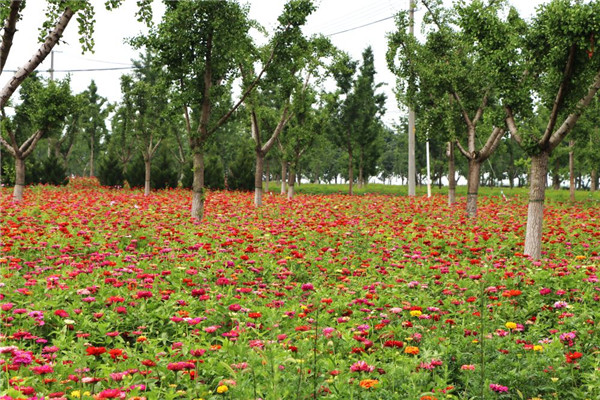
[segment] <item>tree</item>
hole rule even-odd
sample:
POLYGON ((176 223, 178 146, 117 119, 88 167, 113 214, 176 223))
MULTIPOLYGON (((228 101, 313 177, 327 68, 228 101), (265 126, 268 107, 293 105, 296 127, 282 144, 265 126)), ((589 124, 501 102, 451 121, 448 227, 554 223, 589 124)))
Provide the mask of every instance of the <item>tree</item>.
POLYGON ((336 56, 331 68, 332 73, 337 85, 337 89, 335 92, 325 96, 326 108, 331 117, 326 125, 327 131, 335 144, 348 153, 348 175, 349 187, 348 191, 349 195, 353 195, 353 186, 354 182, 353 167, 353 151, 355 147, 353 137, 354 122, 357 109, 354 104, 357 99, 350 95, 354 85, 354 77, 358 63, 354 60, 346 53, 340 52, 336 56))
POLYGON ((359 74, 354 85, 354 90, 352 94, 353 99, 350 103, 356 108, 349 113, 357 118, 351 122, 354 126, 355 141, 358 152, 358 181, 359 187, 362 187, 368 177, 364 170, 371 166, 371 172, 380 154, 380 149, 377 145, 379 144, 382 133, 382 126, 380 118, 385 112, 384 106, 386 99, 385 94, 381 93, 377 94, 376 91, 382 84, 375 84, 375 75, 374 58, 372 49, 369 45, 362 53, 363 59, 362 64, 359 68, 359 74), (372 162, 367 165, 367 159, 370 155, 372 162))
POLYGON ((105 121, 112 109, 111 105, 107 103, 107 99, 98 94, 98 87, 93 79, 84 93, 85 101, 86 101, 82 115, 82 127, 85 134, 88 138, 89 152, 89 176, 93 177, 95 173, 96 153, 98 152, 100 144, 108 133, 105 121))
POLYGON ((506 130, 502 115, 498 112, 497 81, 495 70, 497 58, 505 59, 505 53, 512 51, 514 38, 511 32, 521 26, 515 10, 510 9, 504 21, 499 16, 504 2, 491 2, 485 5, 481 0, 468 3, 459 3, 451 10, 443 9, 438 2, 421 0, 428 11, 425 21, 429 30, 425 44, 419 43, 413 36, 406 33, 409 22, 405 13, 400 13, 396 19, 397 31, 389 36, 388 66, 402 80, 398 83, 407 90, 404 98, 407 104, 415 106, 421 112, 429 112, 459 114, 463 121, 463 135, 452 138, 460 152, 468 161, 469 165, 466 209, 468 216, 475 217, 477 212, 477 195, 479 187, 481 166, 496 149, 506 130), (483 143, 477 133, 482 130, 491 132, 483 143), (474 30, 472 21, 479 19, 487 22, 474 30), (482 29, 490 40, 485 43, 478 39, 482 29), (414 85, 405 85, 405 81, 413 81, 414 85))
POLYGON ((151 178, 151 166, 152 160, 165 135, 168 116, 168 101, 164 94, 167 90, 167 86, 161 79, 161 70, 152 54, 148 52, 143 54, 140 61, 135 61, 136 71, 133 75, 122 75, 121 80, 121 87, 125 102, 133 107, 130 115, 133 135, 136 139, 136 144, 143 156, 145 173, 144 196, 150 195, 151 178))
MULTIPOLYGON (((500 79, 504 84, 502 96, 508 125, 512 135, 531 158, 529 202, 524 254, 538 260, 541 256, 543 221, 543 209, 549 158, 551 153, 568 135, 600 89, 600 55, 594 52, 594 39, 600 37, 600 3, 565 0, 554 0, 541 6, 532 22, 522 34, 522 40, 518 47, 519 51, 509 60, 504 60, 500 79), (523 120, 540 106, 550 111, 545 130, 531 129, 523 120)), ((475 29, 483 25, 485 21, 478 20, 475 29)))
POLYGON ((292 107, 293 118, 291 120, 281 138, 283 158, 287 163, 288 167, 287 196, 289 201, 295 196, 295 185, 301 158, 313 144, 317 135, 322 129, 326 120, 329 116, 326 109, 322 108, 318 110, 313 107, 317 99, 317 93, 312 88, 308 88, 295 98, 292 107))
MULTIPOLYGON (((198 2, 165 2, 166 8, 162 23, 145 38, 139 38, 132 43, 138 46, 145 45, 158 54, 159 62, 166 67, 166 74, 170 82, 181 94, 180 98, 187 120, 193 114, 198 119, 197 129, 190 132, 190 148, 192 153, 194 174, 191 213, 193 219, 202 219, 204 207, 204 154, 207 141, 234 113, 260 80, 266 69, 272 61, 273 52, 263 65, 261 70, 253 81, 246 85, 237 102, 232 107, 224 107, 222 101, 228 99, 232 81, 239 75, 239 65, 248 66, 254 47, 249 31, 252 25, 247 15, 247 9, 232 1, 202 1, 198 2)), ((285 21, 281 29, 286 30, 296 26, 297 20, 285 21)))
POLYGON ((315 76, 322 59, 330 53, 331 44, 328 40, 322 37, 305 38, 300 29, 308 16, 314 9, 312 2, 291 2, 286 4, 283 14, 279 19, 282 24, 288 21, 295 21, 295 27, 275 34, 269 47, 274 49, 274 59, 265 77, 247 103, 251 118, 251 129, 252 137, 255 143, 256 164, 255 171, 255 198, 254 202, 257 207, 262 204, 262 183, 265 157, 285 127, 292 117, 291 103, 294 97, 302 96, 304 91, 308 89, 311 78, 315 76), (263 138, 265 132, 269 132, 269 136, 263 138))
MULTIPOLYGON (((87 51, 93 48, 92 34, 94 27, 94 7, 91 3, 73 0, 47 0, 46 21, 45 19, 42 29, 40 48, 33 55, 13 76, 0 91, 0 109, 3 110, 16 90, 50 53, 59 40, 73 16, 79 12, 78 20, 80 37, 83 51, 87 51)), ((3 71, 11 50, 18 23, 26 6, 26 2, 19 0, 4 1, 0 7, 0 20, 5 21, 0 46, 0 76, 3 71)), ((24 142, 25 148, 16 150, 14 142, 10 144, 3 139, 0 143, 12 154, 17 152, 24 153, 31 152, 44 134, 37 131, 24 142)), ((139 0, 138 4, 139 8, 138 16, 149 24, 151 20, 151 0, 139 0)), ((108 9, 119 7, 121 0, 108 0, 105 5, 108 9)), ((19 189, 15 188, 15 200, 20 201, 22 197, 22 187, 19 189)), ((17 185, 23 185, 22 181, 17 185)))
POLYGON ((9 119, 2 108, 2 133, 0 140, 2 144, 15 159, 15 182, 13 197, 16 201, 21 201, 23 197, 23 191, 25 184, 25 160, 32 154, 38 141, 45 135, 54 135, 59 134, 74 102, 71 92, 69 80, 46 82, 34 75, 22 84, 20 96, 22 101, 15 108, 15 116, 9 119))

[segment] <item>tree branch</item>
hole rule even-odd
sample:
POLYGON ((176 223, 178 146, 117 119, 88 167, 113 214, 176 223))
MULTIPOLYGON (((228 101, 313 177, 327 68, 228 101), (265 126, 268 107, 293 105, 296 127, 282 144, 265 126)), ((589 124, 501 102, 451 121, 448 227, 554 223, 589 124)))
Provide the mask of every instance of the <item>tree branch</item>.
POLYGON ((13 43, 13 38, 16 31, 16 23, 19 17, 19 9, 21 4, 21 0, 12 0, 10 4, 10 12, 5 24, 4 28, 4 32, 2 37, 2 41, 0 47, 0 75, 2 72, 10 52, 11 47, 13 43))
POLYGON ((442 30, 441 24, 439 21, 437 17, 437 15, 435 15, 431 9, 430 5, 429 5, 428 1, 424 0, 421 1, 421 2, 427 9, 434 23, 438 28, 441 32, 442 30))
POLYGON ((256 115, 256 111, 252 108, 251 115, 251 134, 256 144, 257 149, 261 149, 262 147, 260 133, 259 134, 258 120, 256 115))
POLYGON ((589 88, 588 93, 582 98, 578 102, 573 113, 568 116, 560 127, 552 135, 548 141, 550 151, 552 151, 565 137, 572 129, 586 108, 591 102, 600 89, 600 70, 596 76, 595 76, 593 84, 589 88))
POLYGON ((40 129, 36 133, 29 137, 25 143, 21 146, 20 150, 22 153, 20 157, 24 159, 28 157, 33 151, 34 150, 37 143, 42 137, 44 133, 44 131, 40 129))
POLYGON ((244 92, 239 100, 225 115, 220 118, 213 128, 209 131, 209 135, 215 132, 220 126, 224 124, 244 101, 261 79, 264 74, 274 58, 276 46, 274 46, 271 53, 269 58, 256 78, 244 92))
POLYGON ((478 157, 481 162, 485 161, 497 148, 504 134, 505 129, 502 127, 495 127, 489 137, 484 146, 479 153, 478 157))
POLYGON ((488 99, 489 90, 487 90, 485 94, 481 104, 477 110, 474 118, 472 122, 474 126, 475 126, 482 116, 484 111, 484 109, 487 105, 488 99))
POLYGON ((459 141, 455 141, 456 144, 459 150, 466 158, 470 160, 472 158, 470 153, 465 150, 459 141))
POLYGON ((570 48, 569 55, 561 83, 555 99, 548 124, 543 136, 539 143, 540 147, 545 147, 547 144, 553 132, 558 116, 559 110, 563 102, 566 93, 566 89, 570 76, 571 76, 574 62, 576 47, 574 43, 570 48))
POLYGON ((2 144, 11 155, 16 158, 17 156, 17 155, 14 148, 2 137, 0 135, 0 144, 2 144))
POLYGON ((275 129, 273 134, 269 140, 262 146, 261 150, 265 153, 267 153, 273 145, 278 138, 280 134, 291 118, 293 113, 288 114, 289 108, 289 104, 285 105, 282 115, 275 129))
POLYGON ((461 110, 461 112, 466 123, 469 128, 473 126, 473 124, 464 106, 463 105, 459 95, 455 92, 452 92, 452 95, 457 102, 461 110))
POLYGON ((506 123, 509 130, 512 136, 519 145, 523 145, 523 141, 522 138, 518 132, 518 128, 517 127, 514 119, 514 115, 510 106, 504 106, 504 108, 506 115, 506 123))
POLYGON ((14 93, 19 86, 44 60, 58 42, 70 20, 74 13, 68 6, 60 17, 53 30, 48 36, 37 51, 30 60, 23 65, 14 75, 4 87, 0 93, 0 108, 4 107, 13 93, 14 93))

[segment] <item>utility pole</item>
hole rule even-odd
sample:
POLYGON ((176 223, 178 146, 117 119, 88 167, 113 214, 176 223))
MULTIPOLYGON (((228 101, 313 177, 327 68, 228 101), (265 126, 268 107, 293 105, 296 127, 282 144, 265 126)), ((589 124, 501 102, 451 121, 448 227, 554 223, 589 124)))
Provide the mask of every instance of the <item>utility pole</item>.
POLYGON ((51 64, 49 72, 50 72, 50 80, 53 81, 54 79, 54 50, 52 50, 51 53, 51 64))
MULTIPOLYGON (((408 122, 408 196, 416 196, 416 180, 415 145, 415 113, 413 109, 409 107, 408 122)), ((409 31, 410 35, 414 35, 414 0, 409 0, 410 3, 409 8, 409 31)), ((409 82, 409 85, 414 85, 414 82, 409 82)))

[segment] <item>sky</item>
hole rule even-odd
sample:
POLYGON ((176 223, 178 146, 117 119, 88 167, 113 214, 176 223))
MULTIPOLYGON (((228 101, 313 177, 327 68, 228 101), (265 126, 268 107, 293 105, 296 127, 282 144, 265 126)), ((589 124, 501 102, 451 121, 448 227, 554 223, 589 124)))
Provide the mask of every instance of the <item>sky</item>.
MULTIPOLYGON (((125 43, 126 39, 145 32, 145 25, 135 20, 136 1, 128 0, 117 10, 109 12, 104 9, 104 0, 89 0, 94 4, 96 11, 95 42, 94 53, 82 54, 78 39, 76 19, 72 20, 66 30, 61 44, 54 49, 54 79, 62 79, 70 71, 73 93, 84 91, 92 79, 97 83, 99 94, 113 102, 121 100, 120 75, 130 72, 131 60, 137 58, 138 52, 125 43)), ((393 90, 395 86, 395 77, 387 68, 385 57, 387 46, 386 34, 394 30, 393 14, 409 7, 409 0, 315 0, 318 8, 309 18, 304 29, 305 35, 323 34, 329 37, 334 45, 350 54, 353 59, 361 61, 364 49, 369 45, 373 48, 377 73, 375 82, 384 84, 381 90, 387 95, 385 123, 391 126, 405 113, 398 108, 393 90)), ((38 30, 43 21, 45 2, 41 0, 28 0, 23 18, 18 24, 13 46, 3 73, 0 77, 0 85, 4 86, 16 69, 25 63, 39 47, 38 30)), ((281 0, 250 0, 250 17, 272 32, 285 2, 281 0)), ((525 18, 530 17, 542 0, 509 0, 525 18)), ((419 34, 421 20, 424 10, 417 8, 415 15, 415 32, 419 34)), ((164 7, 155 0, 155 23, 159 22, 164 7)), ((51 69, 50 55, 37 70, 44 71, 51 69)), ((50 75, 43 71, 44 76, 50 75)))

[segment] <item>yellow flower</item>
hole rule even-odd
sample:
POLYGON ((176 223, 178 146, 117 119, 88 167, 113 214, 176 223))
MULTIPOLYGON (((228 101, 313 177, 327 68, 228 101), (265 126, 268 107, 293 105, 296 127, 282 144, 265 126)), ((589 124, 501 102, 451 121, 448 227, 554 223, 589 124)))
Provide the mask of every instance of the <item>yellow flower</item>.
POLYGON ((533 348, 534 351, 541 351, 539 352, 543 351, 543 346, 539 345, 534 345, 533 348))
POLYGON ((217 393, 222 394, 227 392, 228 390, 228 386, 224 385, 222 385, 217 387, 217 393))
POLYGON ((76 391, 72 391, 70 395, 71 397, 80 398, 81 396, 81 392, 78 390, 74 390, 76 391))
POLYGON ((512 329, 510 330, 517 328, 517 324, 513 322, 507 322, 505 325, 507 329, 512 329))
POLYGON ((421 315, 423 313, 419 310, 412 310, 411 312, 410 310, 410 315, 414 317, 417 317, 421 315))

